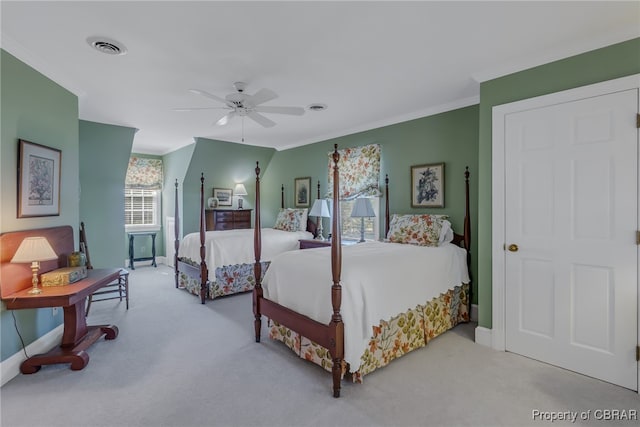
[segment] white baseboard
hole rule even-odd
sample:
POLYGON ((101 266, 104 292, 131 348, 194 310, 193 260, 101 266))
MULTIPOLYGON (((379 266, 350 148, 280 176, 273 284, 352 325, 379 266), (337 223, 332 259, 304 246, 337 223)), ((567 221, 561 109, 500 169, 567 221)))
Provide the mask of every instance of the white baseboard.
MULTIPOLYGON (((158 265, 163 264, 172 267, 172 265, 167 264, 165 256, 156 256, 156 264, 158 265)), ((129 263, 129 259, 127 258, 124 262, 124 268, 129 269, 130 269, 129 263)), ((150 261, 144 261, 145 264, 138 264, 138 266, 141 266, 150 265, 150 261)))
MULTIPOLYGON (((37 340, 27 346, 26 349, 27 354, 32 355, 44 353, 50 350, 60 343, 63 333, 63 323, 37 340)), ((26 358, 23 351, 21 350, 0 363, 0 386, 4 386, 9 381, 20 374, 20 365, 26 358)))
POLYGON ((492 330, 487 328, 478 326, 475 330, 475 342, 488 347, 492 347, 492 330))
POLYGON ((471 310, 470 317, 471 321, 477 322, 478 320, 478 308, 477 304, 472 304, 471 306, 471 310))

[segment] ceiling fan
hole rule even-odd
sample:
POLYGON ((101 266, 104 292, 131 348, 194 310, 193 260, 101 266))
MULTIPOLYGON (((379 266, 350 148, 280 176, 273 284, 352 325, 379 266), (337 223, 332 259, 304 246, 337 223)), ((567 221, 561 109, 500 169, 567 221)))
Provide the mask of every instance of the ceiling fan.
POLYGON ((230 111, 217 121, 216 125, 221 126, 226 125, 232 118, 237 116, 250 118, 265 128, 273 127, 276 123, 262 114, 263 113, 271 114, 304 115, 304 108, 300 107, 280 106, 262 106, 260 105, 277 98, 279 96, 271 90, 263 88, 253 95, 245 94, 246 83, 242 82, 235 82, 234 85, 236 92, 227 95, 223 98, 199 89, 188 89, 191 92, 225 104, 221 107, 185 108, 175 109, 178 111, 189 111, 211 109, 224 109, 230 111))

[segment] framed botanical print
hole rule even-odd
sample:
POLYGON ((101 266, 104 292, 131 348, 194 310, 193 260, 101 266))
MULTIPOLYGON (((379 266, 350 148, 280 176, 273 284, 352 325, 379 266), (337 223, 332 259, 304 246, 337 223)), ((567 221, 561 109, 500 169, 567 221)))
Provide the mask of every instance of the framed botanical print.
POLYGON ((411 167, 411 207, 444 207, 444 163, 438 163, 436 164, 416 165, 411 167))
POLYGON ((218 199, 218 206, 232 206, 232 202, 233 190, 225 188, 213 188, 213 197, 218 199))
POLYGON ((295 207, 301 207, 299 208, 309 207, 310 205, 311 177, 303 177, 301 178, 295 178, 294 183, 294 193, 295 207))
POLYGON ((61 150, 19 139, 18 187, 17 191, 18 199, 17 214, 18 218, 60 215, 60 190, 61 168, 61 150))

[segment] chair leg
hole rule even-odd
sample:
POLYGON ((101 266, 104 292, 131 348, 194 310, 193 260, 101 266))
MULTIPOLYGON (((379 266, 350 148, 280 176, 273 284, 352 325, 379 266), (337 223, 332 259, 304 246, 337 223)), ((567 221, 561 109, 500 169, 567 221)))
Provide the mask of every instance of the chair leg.
POLYGON ((126 304, 126 308, 128 311, 129 307, 129 289, 128 274, 126 274, 123 279, 124 283, 124 292, 126 304))
POLYGON ((90 308, 92 301, 92 295, 89 295, 87 298, 87 305, 85 313, 85 317, 87 317, 89 313, 90 308))

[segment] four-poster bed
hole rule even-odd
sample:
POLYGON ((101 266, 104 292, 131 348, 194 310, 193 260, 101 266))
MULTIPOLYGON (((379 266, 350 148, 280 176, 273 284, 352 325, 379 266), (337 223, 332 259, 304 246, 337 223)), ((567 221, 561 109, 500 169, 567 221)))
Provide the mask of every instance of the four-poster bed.
MULTIPOLYGON (((204 174, 200 179, 200 209, 199 232, 186 235, 180 240, 179 226, 178 182, 175 183, 175 248, 174 263, 176 288, 183 288, 192 293, 200 296, 202 305, 207 298, 212 299, 223 296, 252 290, 254 285, 253 266, 253 231, 249 229, 217 231, 205 231, 205 220, 204 174)), ((263 271, 268 267, 269 261, 272 257, 282 252, 297 249, 301 239, 312 239, 316 232, 316 224, 308 218, 307 209, 284 209, 284 186, 281 186, 281 211, 279 216, 283 221, 283 229, 269 228, 261 231, 265 234, 265 257, 262 261, 263 271), (286 228, 292 218, 297 221, 294 229, 286 228)))
MULTIPOLYGON (((374 242, 348 246, 343 249, 340 236, 338 151, 336 146, 333 155, 333 205, 331 249, 323 248, 293 252, 273 258, 266 276, 262 270, 260 220, 260 169, 256 166, 256 226, 254 232, 254 250, 255 254, 253 302, 255 339, 260 342, 262 314, 270 320, 270 337, 282 341, 301 357, 318 364, 333 373, 333 396, 340 397, 340 380, 347 371, 352 372, 356 381, 361 381, 362 376, 419 347, 460 322, 469 321, 470 283, 468 271, 470 235, 468 170, 465 171, 466 203, 463 236, 450 232, 449 240, 443 240, 445 226, 438 229, 435 239, 428 247, 410 244, 374 242), (417 273, 411 269, 398 270, 396 266, 401 262, 414 259, 408 263, 417 273), (424 265, 429 265, 428 274, 420 271, 424 265), (397 275, 393 278, 384 275, 389 272, 397 275), (329 280, 333 284, 328 291, 329 280)), ((446 225, 445 216, 429 215, 394 216, 389 226, 388 177, 386 177, 385 232, 392 242, 399 222, 428 219, 430 226, 437 222, 446 225)))

